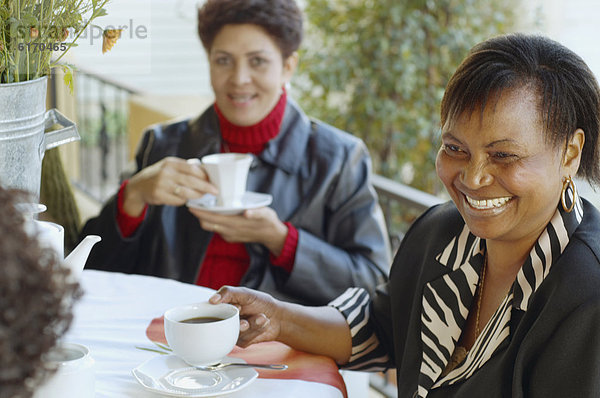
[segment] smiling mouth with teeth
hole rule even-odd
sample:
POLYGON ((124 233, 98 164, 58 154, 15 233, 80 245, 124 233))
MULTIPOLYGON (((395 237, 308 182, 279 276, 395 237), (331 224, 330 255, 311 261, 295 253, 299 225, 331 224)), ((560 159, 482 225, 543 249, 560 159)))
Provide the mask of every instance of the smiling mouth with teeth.
POLYGON ((510 201, 512 197, 505 197, 490 199, 477 200, 469 197, 469 196, 464 195, 466 199, 470 206, 476 209, 482 210, 502 207, 504 205, 510 201))
POLYGON ((249 101, 254 98, 254 95, 241 95, 239 96, 229 95, 229 97, 233 102, 238 103, 244 103, 249 101))

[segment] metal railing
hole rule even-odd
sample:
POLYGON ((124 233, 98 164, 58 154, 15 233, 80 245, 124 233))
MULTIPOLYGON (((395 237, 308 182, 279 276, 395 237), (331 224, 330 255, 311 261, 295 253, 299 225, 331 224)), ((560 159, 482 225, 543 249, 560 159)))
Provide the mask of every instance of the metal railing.
POLYGON ((406 231, 414 219, 430 207, 444 201, 438 197, 382 176, 376 174, 372 176, 372 182, 375 189, 378 194, 380 205, 383 211, 385 220, 389 235, 392 253, 395 253, 406 231))
MULTIPOLYGON (((123 172, 127 170, 129 152, 127 136, 128 113, 127 108, 128 97, 138 91, 99 75, 79 70, 76 77, 77 85, 75 94, 76 100, 78 129, 82 138, 80 146, 80 160, 81 168, 73 184, 99 204, 103 202, 116 192, 121 180, 123 172)), ((406 230, 414 218, 431 206, 444 201, 437 197, 379 175, 373 175, 372 181, 380 202, 388 229, 393 253, 395 252, 406 230)), ((395 371, 383 373, 376 373, 370 376, 370 387, 385 397, 389 398, 396 397, 395 371)), ((55 92, 51 87, 50 96, 56 98, 55 92)))
MULTIPOLYGON (((72 182, 77 188, 98 203, 102 203, 114 193, 121 180, 121 174, 127 167, 129 161, 128 126, 128 101, 131 94, 138 94, 137 90, 103 76, 79 69, 74 72, 75 89, 74 96, 77 126, 81 137, 79 148, 79 170, 70 174, 74 176, 72 182)), ((58 86, 63 84, 53 73, 51 77, 49 94, 51 102, 50 106, 55 108, 58 86)))

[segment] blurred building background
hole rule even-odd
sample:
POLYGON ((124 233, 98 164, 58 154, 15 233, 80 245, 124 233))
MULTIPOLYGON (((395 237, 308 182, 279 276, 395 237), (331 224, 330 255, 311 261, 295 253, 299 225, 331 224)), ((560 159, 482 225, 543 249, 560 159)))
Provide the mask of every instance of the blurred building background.
MULTIPOLYGON (((100 74, 110 74, 116 79, 149 94, 182 95, 211 95, 206 58, 196 33, 196 7, 202 0, 116 0, 109 5, 108 14, 97 21, 100 26, 126 26, 122 38, 110 53, 101 55, 98 39, 84 38, 79 42, 79 47, 72 51, 71 61, 84 68, 100 74), (131 25, 139 34, 132 32, 131 25)), ((521 0, 522 14, 518 30, 545 34, 569 47, 582 56, 595 73, 600 74, 600 53, 596 41, 600 33, 597 17, 600 13, 600 2, 593 0, 521 0)))

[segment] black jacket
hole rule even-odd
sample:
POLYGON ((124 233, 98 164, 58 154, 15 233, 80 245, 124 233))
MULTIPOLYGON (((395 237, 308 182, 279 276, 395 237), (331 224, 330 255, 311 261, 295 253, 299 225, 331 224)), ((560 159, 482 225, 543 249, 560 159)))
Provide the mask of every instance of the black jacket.
MULTIPOLYGON (((291 274, 269 263, 269 251, 261 244, 245 244, 250 257, 250 266, 240 284, 270 293, 279 298, 306 304, 324 304, 354 284, 373 292, 377 284, 384 281, 390 262, 385 226, 380 216, 376 194, 370 182, 371 170, 370 158, 363 141, 323 123, 310 120, 289 98, 280 132, 253 161, 248 179, 248 190, 272 194, 274 199, 271 205, 282 221, 289 221, 298 229, 299 235, 294 265, 291 274)), ((150 206, 142 224, 131 237, 123 238, 116 222, 116 197, 112 197, 103 208, 99 216, 87 222, 81 235, 98 234, 103 239, 92 251, 87 263, 87 268, 161 276, 191 283, 196 280, 205 251, 213 234, 202 229, 186 207, 150 206)), ((199 118, 151 127, 144 135, 136 157, 138 171, 166 157, 196 158, 219 151, 221 140, 218 121, 214 108, 210 107, 199 118)))
POLYGON ((412 225, 398 250, 387 285, 381 287, 371 304, 360 289, 349 290, 333 303, 345 316, 353 330, 353 354, 348 365, 350 369, 371 370, 392 367, 397 368, 398 396, 435 398, 462 397, 511 398, 600 397, 600 213, 584 199, 571 214, 560 209, 537 241, 504 301, 485 327, 469 352, 471 358, 462 362, 446 377, 441 376, 461 334, 474 299, 474 292, 479 280, 485 242, 470 233, 453 203, 433 207, 412 225), (370 311, 361 311, 357 307, 370 305, 370 311))

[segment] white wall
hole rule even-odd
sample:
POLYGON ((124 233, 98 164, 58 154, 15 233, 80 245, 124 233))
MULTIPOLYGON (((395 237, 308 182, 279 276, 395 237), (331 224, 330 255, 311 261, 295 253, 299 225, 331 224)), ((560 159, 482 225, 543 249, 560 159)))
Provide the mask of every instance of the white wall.
POLYGON ((600 1, 596 0, 528 0, 525 6, 529 9, 529 14, 523 26, 523 30, 541 33, 546 35, 568 47, 581 56, 596 75, 600 78, 600 54, 598 43, 600 36, 600 1))
POLYGON ((126 26, 121 37, 110 52, 101 54, 101 39, 91 37, 99 33, 99 29, 90 29, 89 35, 80 39, 70 55, 70 61, 81 67, 110 77, 142 91, 153 94, 186 95, 212 95, 208 78, 208 69, 205 54, 196 32, 196 0, 113 0, 108 7, 108 16, 97 19, 94 23, 103 28, 126 26))

